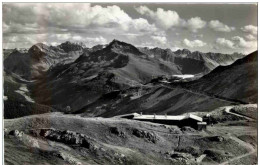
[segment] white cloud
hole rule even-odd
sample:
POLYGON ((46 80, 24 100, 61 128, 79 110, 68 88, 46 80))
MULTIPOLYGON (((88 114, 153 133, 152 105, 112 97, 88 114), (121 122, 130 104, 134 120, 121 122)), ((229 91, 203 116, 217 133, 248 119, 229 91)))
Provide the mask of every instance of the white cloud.
POLYGON ((28 48, 37 43, 38 43, 47 42, 45 41, 49 38, 49 34, 28 34, 24 35, 22 34, 18 34, 16 35, 10 35, 3 37, 3 47, 6 48, 28 48))
POLYGON ((156 12, 150 9, 146 6, 141 6, 136 8, 137 12, 138 12, 142 15, 145 15, 149 17, 154 20, 155 20, 156 25, 165 29, 168 29, 174 26, 178 26, 180 24, 181 20, 177 12, 169 10, 167 10, 167 11, 161 8, 157 8, 156 12))
POLYGON ((162 45, 165 45, 167 42, 167 38, 164 36, 151 36, 152 39, 162 45))
POLYGON ((175 27, 184 27, 188 29, 193 32, 197 32, 197 30, 205 27, 207 23, 199 17, 193 17, 186 21, 185 20, 180 18, 179 14, 175 11, 169 10, 165 10, 161 8, 157 8, 156 12, 150 9, 146 6, 141 6, 136 8, 137 12, 138 12, 142 15, 148 16, 149 17, 153 20, 154 20, 157 27, 160 27, 166 30, 175 27))
POLYGON ((108 41, 106 41, 108 40, 101 36, 97 37, 93 37, 95 38, 88 37, 84 38, 84 41, 89 44, 95 45, 96 44, 107 44, 108 41))
POLYGON ((143 31, 149 32, 153 32, 157 31, 157 29, 155 25, 153 24, 149 24, 147 20, 142 18, 137 18, 139 19, 135 19, 131 22, 130 26, 131 26, 138 31, 140 31, 145 32, 143 31))
POLYGON ((235 42, 236 46, 236 47, 241 48, 256 48, 257 46, 257 41, 247 41, 243 38, 239 36, 235 36, 231 38, 233 39, 232 40, 235 42))
POLYGON ((218 46, 229 48, 227 49, 232 49, 237 51, 238 52, 242 52, 246 54, 247 54, 256 50, 257 48, 257 41, 246 41, 243 37, 237 36, 235 36, 230 39, 232 40, 230 40, 223 38, 217 38, 216 43, 217 44, 216 47, 220 47, 218 46))
POLYGON ((204 28, 206 25, 207 24, 206 21, 203 20, 199 17, 192 17, 194 18, 190 18, 185 25, 189 30, 193 32, 197 32, 198 30, 199 29, 204 28))
POLYGON ((143 42, 139 45, 138 46, 142 47, 146 47, 150 48, 150 49, 155 47, 155 46, 152 42, 148 41, 149 42, 143 42))
POLYGON ((91 6, 91 4, 85 3, 27 3, 25 4, 14 3, 10 4, 5 4, 3 7, 3 14, 4 30, 7 32, 8 26, 12 26, 11 28, 12 32, 15 32, 23 30, 39 32, 37 31, 42 30, 47 30, 51 26, 56 27, 60 27, 60 31, 65 28, 69 28, 69 30, 90 27, 92 28, 96 26, 102 27, 113 28, 118 27, 122 30, 126 31, 134 29, 135 30, 142 30, 150 28, 155 28, 155 26, 148 23, 148 21, 142 18, 136 19, 131 18, 126 12, 119 7, 115 5, 103 7, 99 5, 91 6), (16 26, 13 26, 15 22, 16 26), (18 28, 14 27, 21 26, 18 28))
POLYGON ((171 48, 172 51, 176 51, 182 48, 175 46, 174 46, 172 47, 171 48))
POLYGON ((254 36, 250 34, 246 35, 245 34, 245 38, 248 40, 254 40, 258 39, 254 36))
POLYGON ((257 35, 257 27, 252 25, 248 25, 241 28, 241 30, 245 32, 249 33, 253 35, 257 35))
MULTIPOLYGON (((116 5, 104 6, 97 5, 91 6, 91 4, 83 3, 10 3, 3 6, 3 38, 12 35, 14 36, 19 35, 19 36, 24 35, 24 37, 29 34, 41 34, 45 33, 50 34, 49 38, 45 38, 42 42, 52 43, 53 42, 59 42, 59 43, 70 40, 93 43, 97 43, 101 40, 101 43, 106 43, 106 39, 102 39, 98 36, 108 37, 116 33, 116 37, 121 37, 125 34, 134 34, 128 38, 134 38, 134 36, 147 35, 157 35, 157 33, 163 33, 156 26, 155 24, 150 24, 145 18, 138 18, 136 19, 129 16, 126 12, 116 5), (97 40, 93 39, 86 40, 87 37, 94 38, 98 38, 97 40)), ((12 44, 13 47, 18 47, 23 44, 18 44, 12 44)), ((23 45, 30 46, 28 41, 23 45)), ((4 40, 8 41, 8 38, 4 40)))
POLYGON ((65 33, 67 34, 52 34, 51 36, 56 38, 60 40, 66 41, 70 39, 71 38, 71 34, 69 33, 65 33))
POLYGON ((224 24, 218 20, 211 20, 209 23, 209 27, 215 31, 226 32, 230 32, 235 30, 235 27, 229 27, 229 26, 224 24))
POLYGON ((48 34, 32 34, 22 35, 20 34, 15 36, 13 35, 7 36, 3 38, 3 43, 18 43, 16 42, 23 43, 28 43, 35 44, 37 43, 46 41, 46 38, 48 38, 48 34))
POLYGON ((49 43, 53 46, 56 46, 60 44, 56 42, 55 42, 53 42, 49 43))
POLYGON ((77 36, 73 36, 72 39, 74 40, 81 41, 83 38, 81 36, 75 35, 77 36))
POLYGON ((141 36, 142 34, 128 33, 124 34, 124 36, 125 36, 130 40, 135 40, 136 38, 141 36))
POLYGON ((207 44, 202 41, 200 40, 195 40, 191 41, 185 38, 183 41, 183 44, 190 48, 201 47, 205 46, 207 44))
POLYGON ((227 48, 233 49, 234 47, 234 42, 233 42, 230 40, 223 38, 217 38, 216 40, 216 44, 227 48))
POLYGON ((159 36, 166 36, 166 35, 165 31, 157 31, 153 33, 154 35, 159 36))

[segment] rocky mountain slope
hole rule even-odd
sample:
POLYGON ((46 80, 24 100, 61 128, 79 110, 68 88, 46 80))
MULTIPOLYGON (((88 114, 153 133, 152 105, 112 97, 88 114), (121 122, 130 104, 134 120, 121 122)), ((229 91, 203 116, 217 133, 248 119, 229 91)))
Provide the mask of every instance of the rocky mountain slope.
POLYGON ((243 58, 238 60, 231 65, 227 66, 220 66, 215 69, 200 79, 196 81, 192 82, 186 84, 185 87, 196 91, 201 91, 205 92, 209 94, 220 96, 227 98, 239 100, 247 102, 257 103, 258 93, 257 95, 258 84, 257 80, 258 74, 258 51, 256 51, 243 58))
POLYGON ((66 42, 56 47, 52 46, 48 46, 44 44, 40 43, 34 45, 27 51, 29 52, 20 51, 16 49, 4 60, 4 68, 6 72, 9 72, 14 73, 20 76, 25 79, 30 80, 36 79, 44 75, 41 74, 43 74, 49 70, 49 68, 59 64, 64 64, 69 63, 73 61, 79 57, 83 52, 83 48, 79 45, 74 44, 69 42, 66 42))
POLYGON ((31 91, 33 91, 32 95, 37 101, 43 104, 47 104, 58 105, 64 108, 69 105, 74 109, 79 109, 88 104, 94 101, 106 93, 112 90, 117 90, 127 88, 133 83, 136 85, 150 80, 152 76, 151 73, 156 73, 157 75, 174 74, 180 73, 177 68, 169 63, 160 62, 159 60, 151 60, 147 58, 145 54, 140 51, 132 45, 115 40, 104 48, 93 52, 86 53, 86 52, 73 62, 62 66, 53 67, 48 71, 43 79, 39 79, 30 86, 31 91))
POLYGON ((118 69, 113 71, 124 77, 128 77, 131 75, 135 75, 129 78, 139 81, 143 81, 147 79, 147 77, 151 78, 152 75, 191 74, 207 73, 219 65, 227 65, 233 62, 237 59, 244 56, 241 54, 233 54, 231 55, 215 53, 211 53, 191 52, 187 49, 179 50, 174 52, 169 49, 164 49, 156 48, 152 49, 146 48, 137 48, 133 45, 115 40, 113 40, 109 45, 97 45, 91 48, 87 48, 81 43, 72 43, 68 41, 57 46, 50 46, 40 43, 34 45, 27 51, 20 51, 16 49, 4 60, 4 67, 7 72, 15 73, 23 78, 30 79, 35 79, 50 68, 54 67, 59 64, 62 65, 76 61, 81 63, 85 62, 97 64, 100 68, 109 66, 109 63, 114 63, 110 66, 118 69), (127 57, 128 61, 120 61, 122 56, 118 57, 114 54, 119 54, 127 57), (92 54, 88 57, 85 57, 89 54, 92 54), (119 65, 117 66, 111 66, 113 65, 119 65), (78 57, 82 55, 79 59, 78 57), (111 61, 116 60, 118 61, 111 61))
POLYGON ((150 88, 145 86, 136 90, 141 90, 141 95, 135 99, 131 99, 133 93, 126 92, 123 97, 119 94, 112 99, 108 99, 102 98, 91 104, 83 108, 75 113, 80 113, 84 116, 97 116, 110 117, 116 115, 137 112, 141 112, 149 114, 169 114, 176 115, 185 112, 192 112, 197 111, 204 112, 208 112, 218 107, 250 102, 257 103, 257 52, 255 52, 243 58, 228 66, 219 66, 211 72, 200 79, 186 83, 158 84, 150 88))
POLYGON ((139 48, 140 50, 141 51, 149 55, 150 58, 157 58, 162 60, 165 61, 171 62, 179 68, 182 74, 192 74, 207 73, 215 68, 220 65, 229 65, 238 59, 244 57, 244 56, 245 55, 237 53, 231 54, 211 53, 213 52, 203 53, 198 51, 192 52, 186 49, 180 50, 180 49, 174 52, 169 49, 154 48, 150 49, 146 47, 144 48, 139 48))

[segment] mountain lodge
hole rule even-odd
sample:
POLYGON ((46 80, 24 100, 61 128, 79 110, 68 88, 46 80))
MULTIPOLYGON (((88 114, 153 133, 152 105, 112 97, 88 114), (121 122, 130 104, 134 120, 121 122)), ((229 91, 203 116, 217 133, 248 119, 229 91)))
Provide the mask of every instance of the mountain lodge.
POLYGON ((117 116, 117 117, 135 120, 142 121, 146 121, 150 122, 163 124, 170 125, 175 125, 179 127, 188 126, 198 130, 201 130, 206 129, 206 128, 207 123, 202 121, 204 120, 200 117, 192 114, 173 116, 167 115, 155 115, 157 114, 151 115, 144 115, 136 113, 130 113, 132 114, 128 114, 117 116))

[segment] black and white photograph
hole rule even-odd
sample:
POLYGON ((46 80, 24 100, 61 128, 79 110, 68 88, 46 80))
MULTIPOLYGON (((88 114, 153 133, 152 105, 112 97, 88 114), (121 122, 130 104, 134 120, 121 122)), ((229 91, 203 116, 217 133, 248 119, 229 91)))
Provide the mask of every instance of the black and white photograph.
POLYGON ((129 2, 2 2, 2 101, 3 143, 2 164, 7 165, 215 165, 258 165, 258 2, 213 2, 129 2))

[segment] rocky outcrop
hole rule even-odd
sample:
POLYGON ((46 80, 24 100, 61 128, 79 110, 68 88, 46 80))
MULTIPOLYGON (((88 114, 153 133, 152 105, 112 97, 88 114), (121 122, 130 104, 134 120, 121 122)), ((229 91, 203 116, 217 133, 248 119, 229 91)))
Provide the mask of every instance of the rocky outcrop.
POLYGON ((114 127, 110 127, 110 131, 111 133, 116 135, 117 136, 124 138, 126 137, 125 133, 122 131, 118 129, 120 128, 114 127))
POLYGON ((12 135, 16 137, 21 137, 25 134, 23 133, 25 132, 16 130, 11 130, 9 133, 9 135, 12 135))
POLYGON ((179 164, 181 162, 184 164, 195 164, 195 160, 194 156, 189 153, 177 152, 173 151, 169 151, 165 153, 164 156, 167 160, 168 159, 172 161, 172 164, 179 164))
POLYGON ((171 154, 171 158, 179 160, 186 160, 187 161, 192 159, 194 157, 190 154, 186 153, 174 152, 175 153, 171 154))
POLYGON ((67 41, 66 42, 59 45, 56 47, 60 48, 66 52, 75 51, 82 51, 85 46, 83 43, 74 43, 67 41))
POLYGON ((82 134, 75 132, 67 130, 63 131, 58 130, 54 129, 38 129, 34 130, 31 130, 28 132, 34 136, 38 137, 40 136, 50 140, 59 142, 70 145, 78 145, 84 147, 88 149, 95 150, 97 149, 97 146, 92 143, 87 135, 82 134))
POLYGON ((224 137, 220 136, 214 136, 206 138, 210 141, 217 142, 222 142, 226 139, 224 137))
POLYGON ((59 151, 58 152, 54 152, 53 155, 58 157, 62 159, 70 164, 75 165, 82 165, 82 163, 80 162, 75 158, 71 155, 65 152, 59 151))
POLYGON ((133 130, 132 134, 137 137, 140 138, 144 139, 149 142, 155 143, 159 140, 155 133, 151 133, 147 131, 137 129, 133 129, 133 130))
POLYGON ((210 149, 208 149, 204 151, 204 155, 205 153, 207 157, 208 158, 216 162, 220 162, 219 163, 224 161, 230 159, 233 155, 227 152, 220 150, 210 149))

